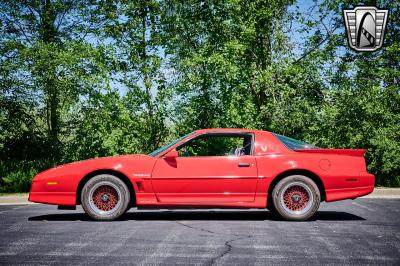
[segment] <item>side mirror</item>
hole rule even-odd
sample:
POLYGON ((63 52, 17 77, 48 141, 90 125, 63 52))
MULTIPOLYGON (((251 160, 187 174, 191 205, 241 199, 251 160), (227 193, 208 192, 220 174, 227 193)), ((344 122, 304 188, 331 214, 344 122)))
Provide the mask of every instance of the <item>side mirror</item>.
POLYGON ((166 154, 164 156, 165 159, 174 159, 178 157, 179 156, 177 151, 174 149, 171 150, 166 154))

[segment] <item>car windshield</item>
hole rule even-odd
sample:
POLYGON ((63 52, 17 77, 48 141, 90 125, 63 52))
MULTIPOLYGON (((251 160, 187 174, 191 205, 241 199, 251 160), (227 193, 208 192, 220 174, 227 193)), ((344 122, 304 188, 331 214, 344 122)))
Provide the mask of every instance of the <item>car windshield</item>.
POLYGON ((188 134, 181 137, 166 145, 159 148, 148 154, 150 156, 154 157, 160 154, 177 143, 189 136, 193 134, 195 132, 192 132, 188 134))
POLYGON ((315 146, 301 141, 284 136, 279 134, 273 133, 273 135, 279 139, 285 146, 293 150, 298 150, 313 149, 317 149, 319 148, 315 146))

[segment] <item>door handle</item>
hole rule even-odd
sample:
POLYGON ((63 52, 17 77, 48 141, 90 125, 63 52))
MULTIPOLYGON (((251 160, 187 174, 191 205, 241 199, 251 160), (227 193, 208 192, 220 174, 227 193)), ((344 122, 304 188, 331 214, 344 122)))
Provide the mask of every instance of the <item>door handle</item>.
POLYGON ((240 167, 250 167, 250 163, 245 163, 239 162, 238 165, 240 167))

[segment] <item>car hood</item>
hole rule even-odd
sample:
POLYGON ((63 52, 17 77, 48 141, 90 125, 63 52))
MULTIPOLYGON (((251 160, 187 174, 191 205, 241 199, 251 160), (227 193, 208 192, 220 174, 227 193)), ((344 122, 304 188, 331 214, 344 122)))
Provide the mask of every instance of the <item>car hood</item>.
POLYGON ((152 158, 154 158, 150 156, 145 154, 136 154, 132 155, 120 155, 104 157, 92 158, 84 160, 69 163, 55 167, 55 168, 60 167, 71 165, 79 164, 94 163, 112 162, 125 161, 130 160, 128 161, 135 160, 143 160, 152 158))
POLYGON ((44 171, 38 174, 35 178, 45 177, 51 175, 63 175, 72 173, 75 175, 85 175, 88 173, 99 170, 114 170, 123 172, 125 171, 132 172, 129 170, 136 168, 144 169, 150 168, 154 163, 156 159, 153 157, 143 154, 137 154, 133 155, 124 155, 105 157, 95 158, 79 161, 69 163, 57 166, 44 171))

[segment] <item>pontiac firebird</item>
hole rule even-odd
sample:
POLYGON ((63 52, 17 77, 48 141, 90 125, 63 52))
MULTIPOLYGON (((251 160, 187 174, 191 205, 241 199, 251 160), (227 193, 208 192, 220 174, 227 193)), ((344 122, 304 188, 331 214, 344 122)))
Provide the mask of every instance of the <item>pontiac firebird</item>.
POLYGON ((33 178, 29 200, 34 202, 59 205, 61 209, 74 209, 81 204, 85 212, 94 220, 115 220, 132 207, 143 208, 147 207, 156 208, 202 207, 209 208, 266 208, 287 220, 306 220, 312 217, 318 209, 321 201, 329 202, 347 199, 352 199, 371 193, 374 188, 374 175, 368 173, 364 157, 366 150, 354 149, 323 149, 280 135, 265 131, 241 129, 206 129, 194 131, 148 154, 117 156, 92 159, 62 165, 40 173, 33 178))

